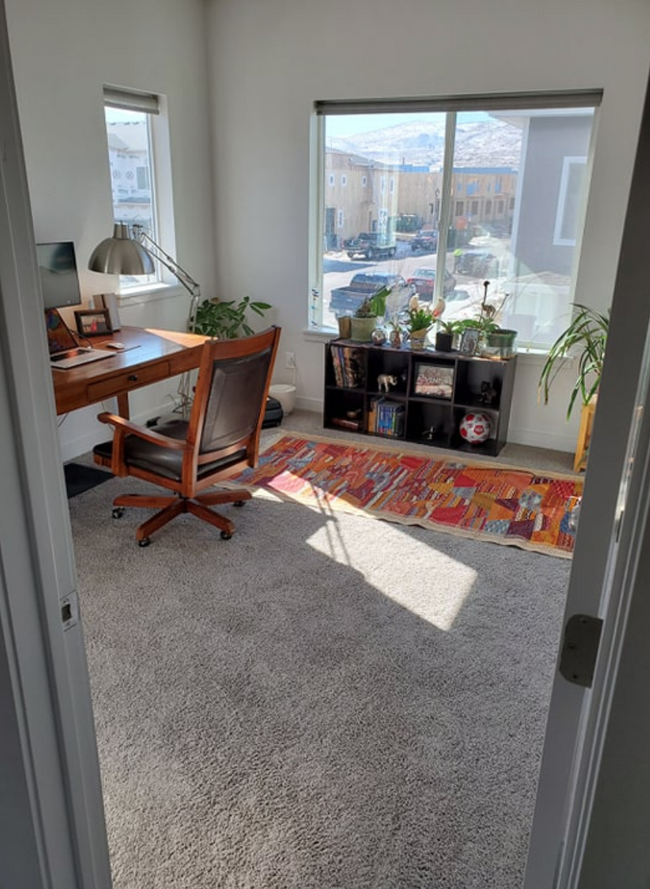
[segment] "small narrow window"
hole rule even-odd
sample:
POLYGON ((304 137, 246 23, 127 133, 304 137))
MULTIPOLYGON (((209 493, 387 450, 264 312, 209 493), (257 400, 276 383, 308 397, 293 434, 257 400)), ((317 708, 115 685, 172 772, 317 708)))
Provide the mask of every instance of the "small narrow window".
MULTIPOLYGON (((109 162, 112 184, 113 217, 115 222, 140 225, 153 239, 157 241, 156 197, 154 183, 151 120, 153 115, 159 114, 158 96, 104 87, 104 100, 109 162), (122 184, 124 180, 128 180, 128 187, 122 184)), ((156 275, 134 277, 120 276, 120 289, 156 282, 156 275)))

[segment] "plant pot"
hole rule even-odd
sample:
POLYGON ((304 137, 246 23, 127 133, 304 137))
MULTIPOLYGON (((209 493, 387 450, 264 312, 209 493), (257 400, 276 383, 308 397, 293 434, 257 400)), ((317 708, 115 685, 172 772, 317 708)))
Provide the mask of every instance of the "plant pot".
POLYGON ((501 329, 490 332, 485 335, 486 350, 488 354, 503 358, 508 358, 513 356, 515 352, 515 342, 517 334, 516 330, 501 329))
POLYGON ((359 318, 351 317, 351 339, 363 342, 371 342, 373 332, 377 326, 377 317, 371 317, 359 318))
POLYGON ((436 335, 435 345, 436 351, 447 352, 452 351, 454 335, 453 334, 440 331, 436 335))
POLYGON ((418 350, 424 349, 425 342, 428 331, 428 329, 422 329, 420 330, 409 332, 409 342, 411 349, 418 350))

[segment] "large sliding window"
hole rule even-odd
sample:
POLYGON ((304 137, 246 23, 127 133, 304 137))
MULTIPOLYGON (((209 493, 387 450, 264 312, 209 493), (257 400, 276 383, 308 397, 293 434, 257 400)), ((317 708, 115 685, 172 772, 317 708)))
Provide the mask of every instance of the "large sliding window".
MULTIPOLYGON (((123 90, 111 87, 104 87, 104 103, 112 193, 114 222, 140 225, 153 239, 157 241, 157 223, 152 118, 159 113, 159 100, 157 95, 123 90)), ((158 279, 156 275, 134 277, 120 276, 120 290, 155 283, 158 279)))
POLYGON ((598 92, 536 96, 317 103, 320 169, 316 257, 310 305, 310 326, 337 329, 336 315, 353 309, 358 276, 370 273, 394 285, 386 314, 395 317, 414 291, 424 300, 445 298, 444 319, 475 317, 488 280, 488 299, 498 308, 500 325, 518 330, 518 345, 547 348, 566 325, 570 312, 588 189, 588 175, 594 116, 601 96, 598 92))

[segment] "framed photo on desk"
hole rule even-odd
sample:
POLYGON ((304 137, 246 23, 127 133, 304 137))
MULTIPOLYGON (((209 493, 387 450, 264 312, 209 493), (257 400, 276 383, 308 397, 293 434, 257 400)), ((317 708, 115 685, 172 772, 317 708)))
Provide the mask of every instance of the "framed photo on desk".
POLYGON ((106 335, 111 333, 112 329, 109 310, 105 308, 103 309, 75 310, 75 318, 78 333, 82 336, 87 337, 106 335))

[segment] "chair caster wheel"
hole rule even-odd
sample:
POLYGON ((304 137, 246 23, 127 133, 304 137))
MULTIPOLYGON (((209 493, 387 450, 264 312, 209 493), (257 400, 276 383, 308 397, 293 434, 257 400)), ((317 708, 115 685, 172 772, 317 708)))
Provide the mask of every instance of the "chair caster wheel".
POLYGON ((228 531, 222 531, 221 534, 221 539, 223 540, 227 540, 231 539, 232 535, 233 534, 226 532, 228 531))
POLYGON ((114 519, 118 519, 122 517, 124 513, 124 508, 122 507, 114 507, 112 511, 112 516, 114 519))
POLYGON ((243 507, 245 501, 241 500, 237 500, 239 501, 234 501, 233 504, 236 507, 243 507))
POLYGON ((138 545, 141 547, 148 547, 150 544, 150 538, 147 537, 142 539, 138 541, 138 545))

